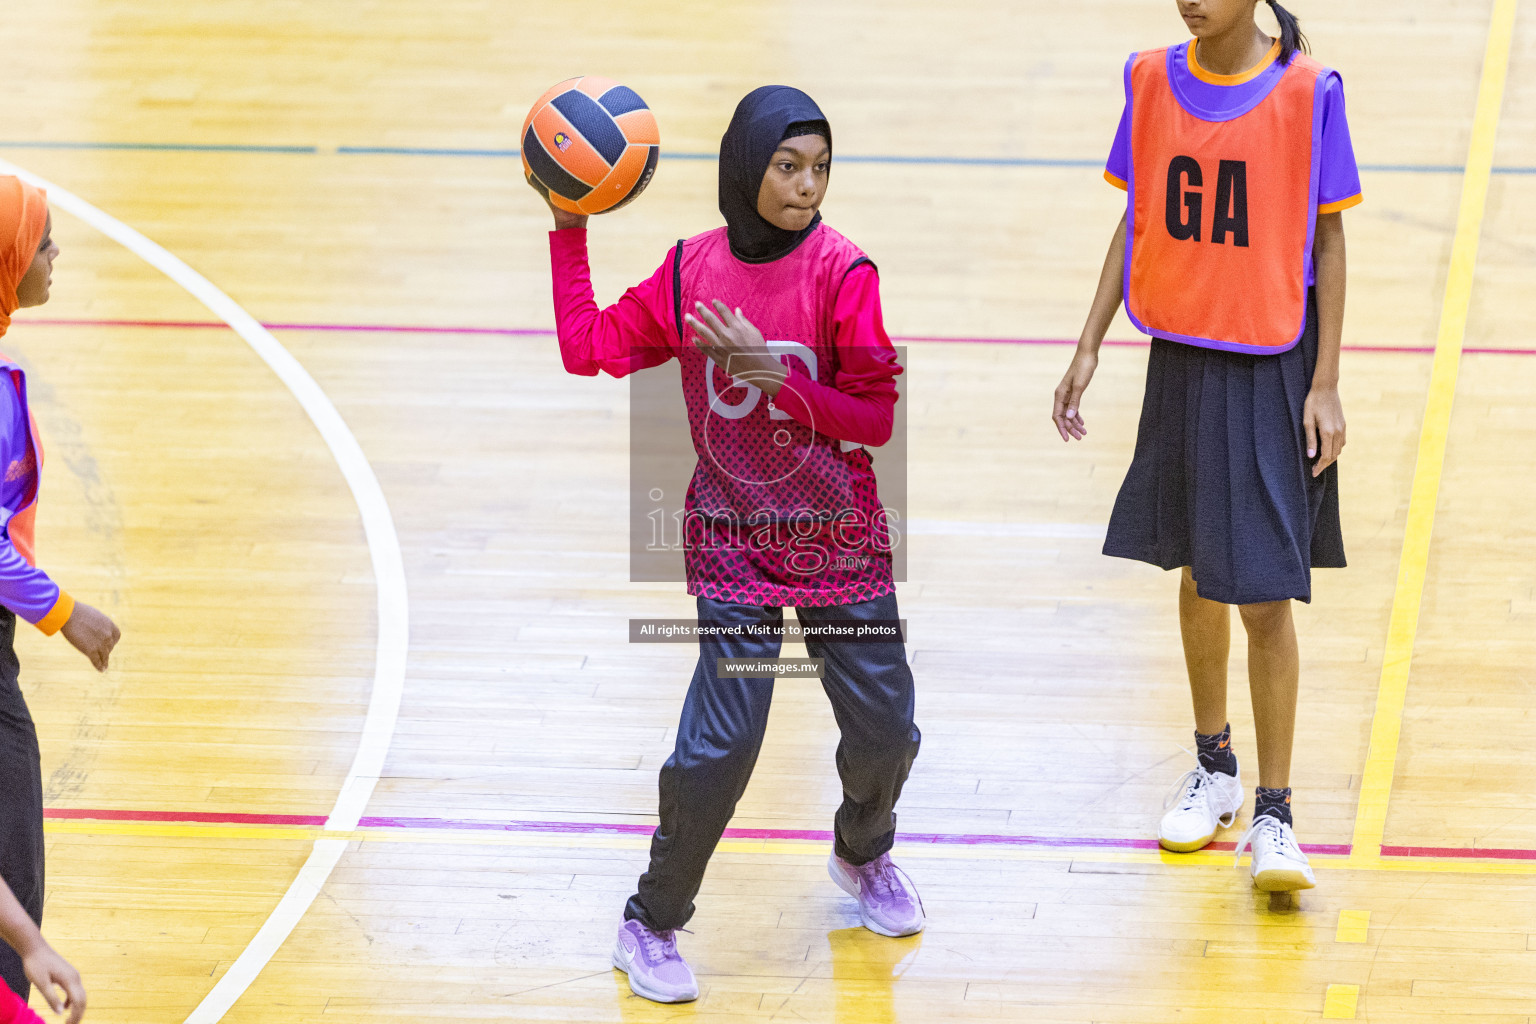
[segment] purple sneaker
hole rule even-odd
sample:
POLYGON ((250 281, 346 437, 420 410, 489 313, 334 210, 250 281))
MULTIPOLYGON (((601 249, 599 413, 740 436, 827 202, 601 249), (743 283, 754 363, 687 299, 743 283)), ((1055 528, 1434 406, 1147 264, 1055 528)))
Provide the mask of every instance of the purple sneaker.
POLYGON ((920 898, 906 873, 897 868, 887 853, 864 865, 854 866, 834 854, 828 860, 828 872, 838 886, 858 900, 862 922, 870 930, 889 937, 900 937, 918 933, 924 929, 924 911, 920 898))
POLYGON ((639 996, 660 1003, 677 1003, 695 1000, 699 994, 697 982, 690 968, 677 951, 674 931, 655 932, 635 920, 627 920, 620 926, 612 956, 613 966, 627 974, 631 990, 639 996))

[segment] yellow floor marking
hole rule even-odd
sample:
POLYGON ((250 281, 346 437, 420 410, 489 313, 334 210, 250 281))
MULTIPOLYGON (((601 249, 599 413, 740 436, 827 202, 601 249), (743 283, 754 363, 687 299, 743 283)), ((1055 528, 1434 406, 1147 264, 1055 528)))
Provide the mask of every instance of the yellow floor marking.
POLYGON ((1342 943, 1363 943, 1367 941, 1368 927, 1370 916, 1370 911, 1353 910, 1344 910, 1340 912, 1336 935, 1336 941, 1342 943))
POLYGON ((1484 62, 1420 440, 1368 754, 1362 778, 1350 860, 1358 865, 1379 859, 1397 758, 1403 711, 1421 605, 1439 489, 1485 209, 1518 0, 1495 0, 1486 46, 1484 62))
POLYGON ((1323 1013, 1324 1019, 1355 1019, 1360 986, 1334 984, 1327 987, 1323 1013))

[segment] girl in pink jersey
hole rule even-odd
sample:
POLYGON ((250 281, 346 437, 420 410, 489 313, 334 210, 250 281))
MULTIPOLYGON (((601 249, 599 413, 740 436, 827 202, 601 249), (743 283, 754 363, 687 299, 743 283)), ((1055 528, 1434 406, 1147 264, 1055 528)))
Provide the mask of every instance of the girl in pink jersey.
POLYGON ((1075 358, 1056 392, 1053 417, 1064 440, 1086 435, 1080 404, 1097 364, 1099 346, 1122 297, 1135 324, 1153 337, 1136 452, 1112 513, 1104 553, 1182 570, 1179 615, 1194 708, 1198 764, 1177 781, 1159 826, 1159 844, 1172 851, 1199 850, 1236 819, 1245 800, 1226 715, 1231 606, 1237 605, 1246 630, 1259 771, 1252 826, 1237 847, 1252 843, 1251 875, 1257 888, 1274 891, 1311 888, 1315 877, 1293 830, 1290 774, 1300 661, 1290 601, 1311 601, 1311 569, 1345 565, 1339 510, 1337 461, 1346 437, 1338 386, 1345 285, 1343 211, 1361 200, 1339 75, 1307 57, 1295 17, 1270 0, 1282 34, 1273 40, 1255 24, 1256 0, 1177 0, 1193 41, 1132 56, 1126 67, 1126 108, 1104 177, 1129 194, 1075 358))
MULTIPOLYGON (((660 772, 660 817, 648 866, 626 908, 612 957, 634 992, 661 1003, 696 999, 698 984, 676 948, 675 931, 688 922, 707 864, 751 775, 766 726, 774 679, 717 674, 717 659, 772 659, 779 653, 783 606, 793 605, 806 629, 892 626, 898 621, 890 544, 868 451, 891 437, 899 363, 881 322, 877 269, 859 249, 820 220, 831 160, 831 129, 816 103, 797 89, 768 85, 743 98, 720 144, 719 205, 727 225, 680 243, 653 275, 605 310, 594 303, 586 251, 586 218, 553 210, 556 226, 550 237, 555 312, 563 362, 569 373, 622 375, 677 359, 698 462, 687 494, 685 561, 689 592, 699 604, 700 656, 683 708, 674 751, 660 772)), ((919 746, 912 677, 899 635, 866 643, 807 636, 810 655, 825 659, 825 684, 841 733, 836 762, 844 790, 828 869, 834 881, 857 899, 865 926, 884 935, 906 935, 922 930, 923 914, 916 892, 888 856, 896 834, 894 808, 919 746)))

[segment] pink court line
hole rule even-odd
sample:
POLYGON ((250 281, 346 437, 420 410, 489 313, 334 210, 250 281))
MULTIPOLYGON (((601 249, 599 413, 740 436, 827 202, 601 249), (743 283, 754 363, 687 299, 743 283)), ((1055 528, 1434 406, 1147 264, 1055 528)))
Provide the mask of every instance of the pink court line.
MULTIPOLYGON (((490 831, 529 834, 651 836, 656 826, 634 823, 600 823, 553 821, 509 821, 383 816, 365 816, 359 820, 359 829, 490 831)), ((251 814, 247 813, 46 808, 45 817, 53 819, 299 826, 319 827, 325 824, 324 815, 251 814)), ((900 843, 914 845, 1033 847, 1055 849, 1100 849, 1157 850, 1156 840, 1103 837, 1045 837, 1024 835, 912 833, 899 835, 900 843)), ((834 836, 831 831, 817 830, 727 828, 723 838, 742 840, 831 842, 834 836)), ((1346 856, 1352 848, 1347 844, 1304 844, 1303 849, 1312 854, 1346 856)), ((1236 844, 1220 841, 1205 848, 1215 852, 1231 852, 1236 844)), ((1536 851, 1529 851, 1529 856, 1536 858, 1536 851)))
MULTIPOLYGON (((427 325, 402 325, 334 323, 263 322, 267 330, 354 333, 394 333, 474 336, 531 337, 553 337, 555 333, 552 329, 427 325)), ((218 321, 83 318, 23 320, 23 324, 62 327, 104 327, 182 329, 227 329, 228 324, 218 321)), ((960 344, 984 344, 1058 347, 1076 345, 1075 339, 1057 338, 1022 338, 924 335, 920 336, 893 336, 892 341, 898 343, 926 342, 960 344)), ((1435 346, 1400 346, 1344 345, 1344 351, 1407 354, 1433 354, 1435 346)), ((1463 354, 1474 354, 1536 356, 1536 347, 1463 347, 1463 354)), ((1103 342, 1107 347, 1144 347, 1150 343, 1147 339, 1114 339, 1103 342)))
POLYGON ((45 808, 44 818, 55 819, 161 822, 298 826, 324 826, 326 815, 296 815, 213 812, 45 808))
MULTIPOLYGON (((365 817, 360 822, 360 827, 507 831, 576 834, 602 834, 651 835, 656 827, 642 824, 514 821, 502 822, 425 818, 365 817)), ((898 842, 907 845, 1009 846, 1070 849, 1122 849, 1157 850, 1156 840, 1103 837, 1046 837, 1018 835, 901 833, 898 842)), ((834 833, 824 830, 752 829, 726 828, 724 839, 751 839, 773 841, 809 841, 832 842, 834 833)), ((1347 856, 1351 850, 1350 844, 1304 844, 1303 849, 1312 854, 1347 856)), ((1232 852, 1237 845, 1231 842, 1216 842, 1205 848, 1217 852, 1232 852)))

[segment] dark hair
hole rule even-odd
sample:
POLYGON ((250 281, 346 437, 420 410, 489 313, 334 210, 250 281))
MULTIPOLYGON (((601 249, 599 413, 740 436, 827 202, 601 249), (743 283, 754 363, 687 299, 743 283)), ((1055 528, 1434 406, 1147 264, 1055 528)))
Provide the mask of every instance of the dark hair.
POLYGON ((1288 65, 1294 53, 1299 51, 1305 54, 1310 53, 1310 47, 1307 39, 1300 29, 1298 19, 1275 0, 1267 0, 1280 26, 1280 46, 1279 63, 1283 66, 1288 65))
POLYGON ((782 141, 798 137, 810 135, 819 135, 830 144, 831 133, 829 124, 824 120, 796 121, 787 126, 782 141))

